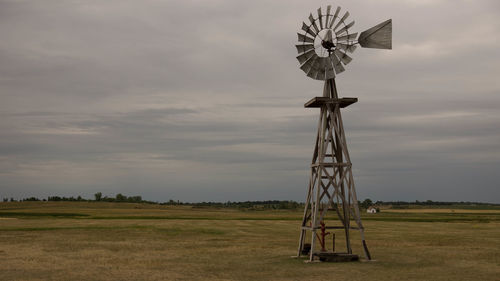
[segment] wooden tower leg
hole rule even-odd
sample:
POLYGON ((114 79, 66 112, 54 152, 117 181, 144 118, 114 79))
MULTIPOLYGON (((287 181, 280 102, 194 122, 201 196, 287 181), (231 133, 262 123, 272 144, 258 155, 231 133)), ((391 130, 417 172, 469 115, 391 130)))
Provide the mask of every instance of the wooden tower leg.
MULTIPOLYGON (((320 225, 324 225, 323 234, 325 229, 343 229, 345 234, 347 254, 352 254, 350 231, 353 227, 351 225, 351 217, 355 221, 360 232, 365 258, 370 261, 371 257, 366 245, 363 226, 361 220, 353 178, 352 169, 345 136, 340 109, 358 101, 354 98, 338 98, 337 91, 334 79, 325 81, 323 97, 318 97, 306 103, 305 107, 320 107, 320 113, 314 151, 312 159, 309 183, 301 226, 297 256, 301 256, 304 252, 307 233, 310 230, 311 242, 309 254, 309 261, 313 261, 318 256, 328 253, 328 249, 322 247, 321 251, 316 250, 318 241, 323 247, 325 243, 325 236, 320 237, 316 232, 321 228, 320 225), (334 209, 342 226, 326 226, 325 221, 328 209, 334 209)), ((334 245, 332 245, 332 255, 334 250, 334 245)))

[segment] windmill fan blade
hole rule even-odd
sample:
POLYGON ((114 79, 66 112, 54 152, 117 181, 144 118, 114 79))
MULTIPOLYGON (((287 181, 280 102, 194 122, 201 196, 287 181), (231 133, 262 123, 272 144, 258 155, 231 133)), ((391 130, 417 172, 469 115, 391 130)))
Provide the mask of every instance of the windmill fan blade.
POLYGON ((310 51, 304 53, 296 57, 299 62, 301 65, 303 64, 311 58, 313 57, 317 57, 317 55, 314 50, 310 50, 310 51))
POLYGON ((297 49, 298 53, 302 53, 307 51, 310 50, 314 49, 314 45, 312 44, 304 44, 300 45, 295 45, 297 49))
POLYGON ((325 71, 324 69, 320 69, 314 78, 314 79, 319 80, 325 80, 325 71))
POLYGON ((337 49, 334 52, 335 54, 344 64, 345 65, 349 64, 352 60, 353 59, 346 54, 337 49))
POLYGON ((333 29, 335 31, 340 25, 340 24, 344 23, 348 16, 349 16, 349 12, 347 10, 346 13, 344 15, 333 29))
POLYGON ((333 68, 332 66, 332 68, 327 70, 326 73, 325 81, 326 80, 335 78, 335 72, 333 68))
POLYGON ((337 7, 336 11, 332 18, 332 21, 331 21, 329 26, 327 27, 331 29, 341 9, 340 5, 339 7, 337 7))
POLYGON ((336 32, 335 31, 336 35, 340 35, 345 32, 354 25, 355 21, 352 21, 352 22, 342 28, 336 32))
POLYGON ((334 65, 334 67, 336 74, 337 74, 341 73, 345 71, 345 69, 342 65, 342 64, 339 63, 339 64, 334 65))
POLYGON ((320 30, 318 28, 318 26, 317 26, 313 16, 311 15, 313 14, 310 14, 309 19, 317 35, 317 32, 318 34, 320 30))
POLYGON ((363 31, 360 35, 358 39, 359 44, 363 47, 366 48, 391 49, 392 49, 392 19, 383 22, 367 30, 363 31))
POLYGON ((321 31, 323 29, 323 25, 322 16, 321 8, 322 7, 318 8, 317 12, 318 14, 318 18, 320 26, 321 31))
POLYGON ((331 9, 331 5, 328 5, 327 8, 326 16, 325 21, 325 28, 327 28, 329 23, 329 17, 331 16, 330 13, 331 9))
POLYGON ((307 74, 311 71, 312 67, 312 64, 308 63, 307 63, 303 65, 299 68, 301 69, 307 74))
POLYGON ((349 45, 342 43, 337 43, 337 45, 336 46, 341 49, 350 53, 353 53, 354 51, 357 47, 356 45, 349 45))
POLYGON ((357 33, 352 33, 354 34, 349 34, 338 37, 337 36, 337 41, 348 41, 353 40, 357 37, 357 33))
POLYGON ((334 53, 331 53, 330 56, 329 56, 332 62, 332 66, 335 68, 336 65, 340 64, 340 61, 339 60, 334 53))
POLYGON ((332 42, 333 41, 333 37, 332 32, 330 29, 328 29, 326 35, 324 39, 326 41, 332 42))
POLYGON ((305 73, 309 73, 314 67, 314 65, 316 61, 318 58, 317 56, 314 56, 312 57, 300 67, 305 73))
POLYGON ((330 79, 335 78, 335 72, 333 68, 333 64, 331 58, 329 57, 325 58, 327 59, 326 63, 327 63, 326 71, 326 75, 325 79, 330 79))
POLYGON ((308 77, 312 77, 310 78, 317 79, 315 78, 319 71, 315 69, 311 69, 310 71, 306 72, 308 77))
POLYGON ((314 69, 317 69, 317 73, 314 79, 319 80, 324 80, 325 74, 325 70, 323 60, 325 58, 320 58, 317 62, 317 68, 314 69))
POLYGON ((325 57, 319 57, 318 61, 317 59, 318 65, 318 67, 319 69, 324 71, 327 67, 327 59, 329 58, 325 57))
POLYGON ((333 62, 333 66, 335 70, 336 74, 338 74, 344 71, 345 71, 345 69, 342 65, 339 60, 334 53, 329 57, 331 58, 333 62))
POLYGON ((313 61, 315 62, 312 62, 312 66, 310 70, 306 75, 310 77, 317 80, 324 80, 326 75, 326 70, 325 72, 326 64, 326 58, 320 57, 318 57, 318 58, 313 61))
POLYGON ((312 30, 310 28, 307 24, 303 22, 302 28, 301 29, 309 34, 314 37, 316 36, 316 33, 312 30))
POLYGON ((314 43, 314 39, 302 34, 297 33, 298 37, 298 41, 302 43, 306 43, 306 42, 310 43, 314 43))

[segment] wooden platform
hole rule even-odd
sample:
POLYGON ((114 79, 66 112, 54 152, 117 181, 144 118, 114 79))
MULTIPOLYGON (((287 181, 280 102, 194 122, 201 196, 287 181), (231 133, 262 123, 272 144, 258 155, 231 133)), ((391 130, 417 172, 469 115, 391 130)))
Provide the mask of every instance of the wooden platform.
POLYGON ((341 108, 344 108, 352 104, 357 102, 358 100, 357 98, 353 98, 347 97, 337 99, 326 97, 315 97, 309 101, 305 103, 304 107, 307 108, 318 108, 325 104, 339 104, 341 108))
POLYGON ((314 253, 314 256, 318 257, 320 261, 325 262, 346 262, 359 261, 359 256, 355 254, 341 253, 324 252, 320 252, 318 253, 314 253))

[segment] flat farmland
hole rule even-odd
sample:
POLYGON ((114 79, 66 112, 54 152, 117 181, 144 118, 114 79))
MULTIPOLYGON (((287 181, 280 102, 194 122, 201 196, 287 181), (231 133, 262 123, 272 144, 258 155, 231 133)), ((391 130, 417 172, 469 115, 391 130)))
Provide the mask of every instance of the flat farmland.
MULTIPOLYGON (((92 202, 9 202, 0 204, 0 280, 500 280, 500 210, 426 209, 412 212, 404 210, 385 210, 378 214, 364 214, 363 219, 366 229, 367 242, 374 260, 348 263, 304 263, 304 259, 291 259, 296 252, 302 210, 275 210, 257 211, 140 204, 92 202)), ((353 251, 362 254, 359 236, 353 231, 353 251)))

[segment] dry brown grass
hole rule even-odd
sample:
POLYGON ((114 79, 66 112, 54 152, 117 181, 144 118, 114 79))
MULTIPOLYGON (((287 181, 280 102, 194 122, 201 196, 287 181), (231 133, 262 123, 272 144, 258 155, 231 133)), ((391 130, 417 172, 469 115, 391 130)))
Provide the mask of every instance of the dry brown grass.
MULTIPOLYGON (((151 205, 94 203, 31 203, 0 204, 0 210, 13 212, 40 213, 79 213, 95 216, 107 217, 120 216, 125 219, 116 219, 33 217, 22 217, 0 220, 0 280, 314 280, 497 280, 500 275, 500 223, 457 222, 453 223, 389 221, 365 221, 368 243, 375 261, 367 262, 329 264, 325 263, 305 264, 303 260, 290 258, 296 251, 299 221, 290 220, 299 216, 301 212, 271 211, 245 212, 236 210, 192 209, 188 207, 159 207, 151 205), (146 216, 161 216, 161 219, 151 219, 146 216)), ((362 253, 356 235, 354 252, 362 253)))

